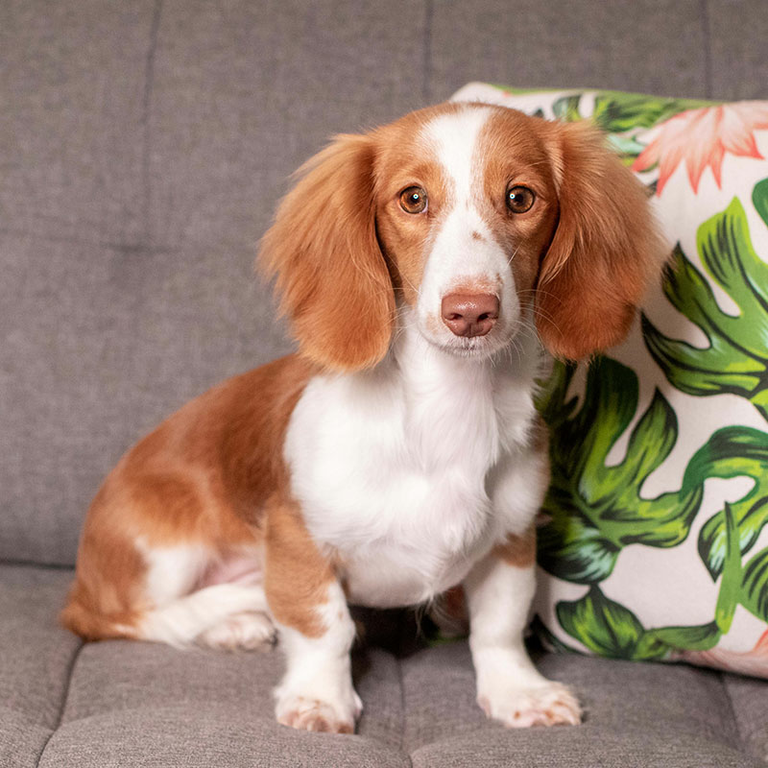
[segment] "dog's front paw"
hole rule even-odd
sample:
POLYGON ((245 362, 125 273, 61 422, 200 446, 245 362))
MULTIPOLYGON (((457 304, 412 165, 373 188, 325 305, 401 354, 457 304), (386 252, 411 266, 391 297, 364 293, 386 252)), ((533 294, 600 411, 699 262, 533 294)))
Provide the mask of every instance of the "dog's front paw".
POLYGON ((362 711, 362 702, 355 692, 351 690, 351 695, 346 702, 338 701, 333 702, 292 694, 284 694, 278 693, 277 699, 276 714, 278 722, 294 728, 311 731, 335 733, 353 733, 356 721, 362 711))
POLYGON ((535 687, 521 688, 507 685, 478 693, 478 703, 488 717, 498 720, 508 727, 521 728, 537 725, 549 726, 563 724, 576 725, 581 722, 581 707, 570 689, 559 683, 548 681, 535 687))

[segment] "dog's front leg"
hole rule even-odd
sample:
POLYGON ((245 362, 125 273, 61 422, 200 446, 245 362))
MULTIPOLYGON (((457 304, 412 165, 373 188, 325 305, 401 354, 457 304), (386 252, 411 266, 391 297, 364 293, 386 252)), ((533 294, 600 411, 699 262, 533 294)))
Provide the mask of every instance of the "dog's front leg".
POLYGON ((535 534, 533 529, 521 536, 510 535, 473 568, 464 583, 470 618, 470 646, 477 677, 477 702, 489 717, 499 720, 509 727, 526 727, 534 725, 578 724, 581 712, 578 702, 567 687, 544 678, 533 665, 524 646, 523 636, 535 588, 535 534))
POLYGON ((355 630, 342 589, 336 578, 332 565, 322 554, 306 530, 297 505, 288 502, 273 505, 268 513, 265 541, 265 589, 268 603, 278 629, 280 642, 286 657, 286 671, 275 692, 277 718, 280 723, 300 729, 351 734, 363 706, 352 685, 350 656, 355 630))

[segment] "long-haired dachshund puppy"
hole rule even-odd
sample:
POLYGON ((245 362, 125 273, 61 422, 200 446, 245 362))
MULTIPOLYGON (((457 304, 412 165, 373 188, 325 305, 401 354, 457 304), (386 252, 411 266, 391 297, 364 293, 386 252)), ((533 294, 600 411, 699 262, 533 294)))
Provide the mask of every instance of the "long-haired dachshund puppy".
POLYGON ((351 732, 363 706, 352 684, 349 655, 355 631, 347 603, 381 607, 421 604, 460 584, 466 596, 479 706, 509 727, 580 722, 580 706, 569 688, 541 677, 526 654, 522 638, 535 586, 535 519, 548 484, 547 437, 534 409, 535 384, 545 349, 560 359, 580 360, 623 340, 646 287, 659 273, 664 254, 642 187, 588 125, 552 123, 504 108, 478 104, 445 104, 416 112, 365 135, 341 135, 303 167, 262 243, 261 264, 276 282, 300 351, 224 382, 183 407, 127 453, 107 478, 90 507, 82 534, 75 580, 63 623, 88 640, 118 637, 221 648, 256 648, 279 636, 288 667, 275 693, 277 720, 300 729, 351 732))

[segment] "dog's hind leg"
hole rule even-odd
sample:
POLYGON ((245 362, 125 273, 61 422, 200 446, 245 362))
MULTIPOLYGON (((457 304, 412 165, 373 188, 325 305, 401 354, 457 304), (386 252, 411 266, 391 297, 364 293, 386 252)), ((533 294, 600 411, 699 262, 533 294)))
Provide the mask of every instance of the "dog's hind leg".
POLYGON ((192 644, 225 650, 252 650, 270 648, 275 639, 275 629, 268 611, 263 585, 263 576, 260 551, 222 557, 203 563, 202 558, 180 553, 181 547, 165 551, 153 551, 150 557, 151 566, 147 578, 148 590, 155 600, 155 607, 145 613, 137 625, 137 638, 159 641, 182 647, 192 644), (189 587, 190 576, 194 583, 192 590, 185 592, 189 587))

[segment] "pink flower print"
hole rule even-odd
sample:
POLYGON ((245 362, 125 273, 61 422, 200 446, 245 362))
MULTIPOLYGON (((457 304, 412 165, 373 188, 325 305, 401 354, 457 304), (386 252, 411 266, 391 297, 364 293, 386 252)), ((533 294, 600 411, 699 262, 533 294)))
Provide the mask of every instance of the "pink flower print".
POLYGON ((707 166, 711 168, 718 187, 721 188, 721 169, 725 154, 763 159, 757 147, 753 132, 758 129, 768 129, 768 104, 761 102, 737 102, 729 104, 684 111, 662 123, 658 133, 635 160, 631 170, 643 171, 659 163, 659 176, 657 184, 657 194, 661 194, 665 185, 680 163, 684 160, 692 189, 696 194, 703 173, 707 166))
POLYGON ((745 652, 739 652, 729 651, 717 648, 702 652, 686 651, 674 656, 675 659, 687 661, 694 664, 723 669, 747 675, 766 677, 768 673, 768 630, 760 638, 752 650, 745 652))

